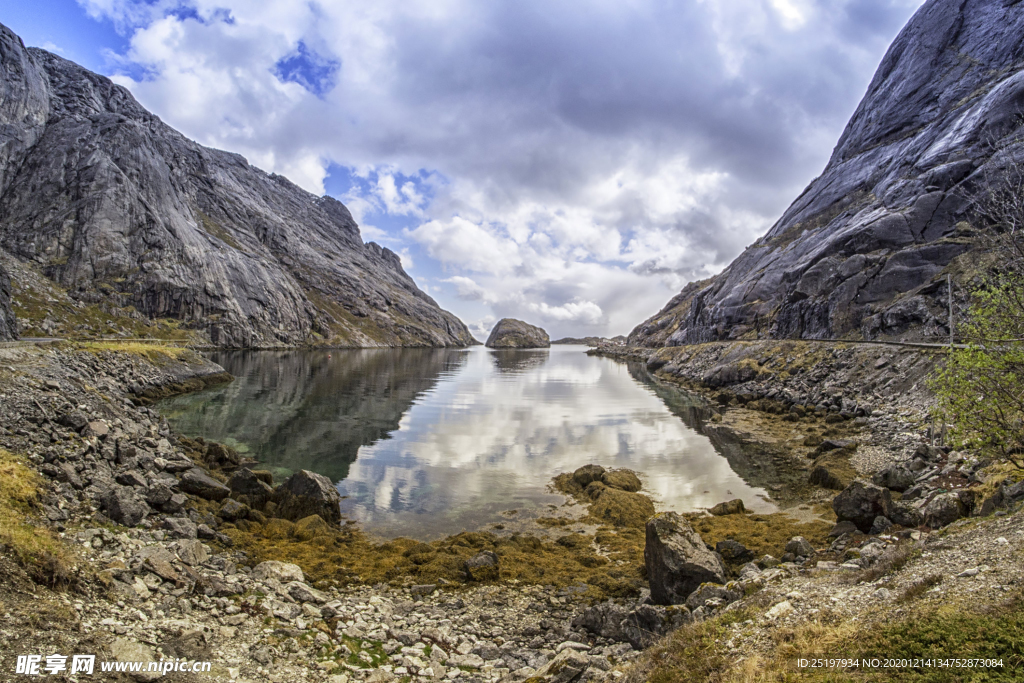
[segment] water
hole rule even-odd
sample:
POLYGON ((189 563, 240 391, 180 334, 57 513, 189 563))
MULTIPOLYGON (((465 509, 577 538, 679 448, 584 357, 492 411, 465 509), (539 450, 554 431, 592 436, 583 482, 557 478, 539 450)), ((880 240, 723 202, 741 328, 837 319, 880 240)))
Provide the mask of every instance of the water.
POLYGON ((518 510, 515 519, 539 516, 565 500, 548 489, 552 476, 591 463, 639 471, 658 508, 683 512, 739 497, 754 511, 774 511, 763 489, 744 480, 765 485, 760 464, 751 465, 750 456, 717 437, 714 442, 698 431, 707 412, 698 398, 653 380, 643 367, 585 355, 585 347, 557 346, 549 350, 495 351, 479 347, 468 349, 405 349, 214 353, 211 358, 238 378, 228 385, 162 402, 159 407, 179 433, 226 442, 260 461, 279 481, 296 469, 310 469, 332 478, 345 498, 342 511, 372 534, 387 537, 402 535, 425 540, 498 522, 509 524, 508 510, 518 510))

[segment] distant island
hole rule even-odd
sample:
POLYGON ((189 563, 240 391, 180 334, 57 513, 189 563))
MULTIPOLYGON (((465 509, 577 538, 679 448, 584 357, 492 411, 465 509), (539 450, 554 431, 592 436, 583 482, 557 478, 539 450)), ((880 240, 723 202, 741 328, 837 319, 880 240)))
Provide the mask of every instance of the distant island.
POLYGON ((580 338, 566 337, 551 342, 552 345, 584 345, 594 347, 604 344, 612 344, 623 345, 627 343, 627 339, 625 335, 620 335, 610 338, 591 336, 580 338))

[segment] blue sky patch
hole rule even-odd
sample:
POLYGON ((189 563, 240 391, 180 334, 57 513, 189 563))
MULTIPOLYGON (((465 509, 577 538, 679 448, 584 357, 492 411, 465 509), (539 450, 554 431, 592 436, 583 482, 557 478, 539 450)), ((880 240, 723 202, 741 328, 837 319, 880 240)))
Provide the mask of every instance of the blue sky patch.
POLYGON ((297 48, 294 52, 276 63, 274 73, 281 81, 297 83, 318 97, 322 97, 334 87, 335 81, 335 76, 341 65, 340 61, 336 59, 330 59, 318 54, 309 48, 303 41, 299 41, 297 48))

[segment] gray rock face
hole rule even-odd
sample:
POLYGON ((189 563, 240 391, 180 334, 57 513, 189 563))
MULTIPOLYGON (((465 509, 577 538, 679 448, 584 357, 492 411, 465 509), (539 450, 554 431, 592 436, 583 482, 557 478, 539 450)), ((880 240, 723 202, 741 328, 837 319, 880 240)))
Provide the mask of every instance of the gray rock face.
POLYGON ((0 266, 0 341, 7 341, 17 339, 18 335, 18 331, 15 317, 11 307, 11 284, 10 277, 4 269, 0 266))
MULTIPOLYGON (((32 261, 80 301, 133 307, 149 318, 176 318, 205 333, 213 344, 226 347, 262 347, 323 341, 345 346, 464 346, 475 342, 464 324, 423 293, 403 270, 398 255, 373 243, 365 244, 347 208, 332 198, 311 195, 280 176, 264 173, 237 155, 202 147, 167 126, 137 103, 127 90, 71 62, 37 48, 26 49, 17 35, 0 25, 0 247, 23 261, 32 261)), ((0 294, 0 336, 10 321, 0 294)))
POLYGON ((182 475, 180 486, 183 491, 209 500, 220 501, 230 495, 230 489, 198 468, 193 468, 182 475))
POLYGON ((232 474, 228 482, 232 497, 240 498, 245 495, 244 502, 255 508, 260 509, 270 500, 273 494, 273 488, 259 479, 249 468, 241 468, 232 474))
POLYGON ((720 558, 706 547, 701 539, 684 518, 673 512, 657 514, 646 523, 645 561, 652 600, 655 604, 670 605, 684 604, 689 595, 703 583, 707 582, 725 584, 726 570, 720 558))
POLYGON ((858 529, 865 533, 869 533, 876 517, 881 516, 891 518, 893 507, 891 496, 888 489, 859 481, 855 481, 838 495, 833 501, 832 506, 838 521, 849 521, 856 525, 858 529))
POLYGON ((923 511, 924 524, 934 529, 943 527, 965 516, 966 510, 959 496, 954 492, 946 492, 938 495, 926 504, 923 511))
POLYGON ((943 268, 972 246, 971 232, 959 223, 968 217, 968 198, 1000 177, 1010 161, 1024 162, 1020 113, 1024 110, 1024 71, 1020 57, 1020 37, 1024 32, 1024 7, 1017 2, 930 0, 923 5, 892 44, 823 173, 794 202, 772 229, 715 278, 690 284, 660 312, 630 333, 630 343, 654 347, 749 337, 837 338, 862 335, 866 338, 923 338, 948 335, 943 268))
POLYGON ((150 509, 143 498, 133 488, 122 486, 114 486, 102 499, 103 510, 110 519, 124 526, 134 526, 140 523, 149 513, 150 509))
POLYGON ((322 475, 306 470, 300 470, 287 479, 274 492, 273 501, 278 505, 277 512, 281 517, 295 521, 313 515, 319 515, 323 520, 336 525, 341 523, 340 503, 341 497, 331 481, 322 475))
POLYGON ((506 318, 499 321, 492 330, 485 344, 488 348, 545 348, 550 347, 550 340, 548 334, 543 329, 515 319, 506 318))

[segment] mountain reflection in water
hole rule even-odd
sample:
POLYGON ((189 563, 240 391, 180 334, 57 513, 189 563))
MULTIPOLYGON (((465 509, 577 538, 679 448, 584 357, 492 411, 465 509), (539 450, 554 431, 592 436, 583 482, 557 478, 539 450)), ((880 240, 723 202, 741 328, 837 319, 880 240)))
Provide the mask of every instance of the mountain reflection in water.
POLYGON ((519 517, 540 515, 563 499, 547 489, 553 475, 590 463, 638 470, 660 508, 687 511, 740 496, 749 508, 765 512, 775 508, 762 498, 763 490, 747 484, 698 429, 705 410, 697 397, 653 381, 643 368, 585 355, 583 347, 561 346, 543 350, 495 351, 479 347, 466 350, 412 349, 215 353, 212 358, 238 378, 232 384, 162 402, 160 408, 178 431, 240 446, 281 476, 300 468, 317 471, 337 481, 346 514, 377 535, 428 539, 497 522, 510 522, 500 512, 517 508, 519 517))

